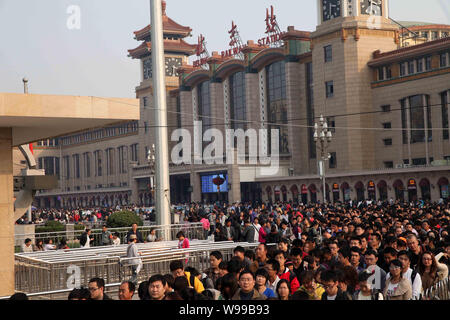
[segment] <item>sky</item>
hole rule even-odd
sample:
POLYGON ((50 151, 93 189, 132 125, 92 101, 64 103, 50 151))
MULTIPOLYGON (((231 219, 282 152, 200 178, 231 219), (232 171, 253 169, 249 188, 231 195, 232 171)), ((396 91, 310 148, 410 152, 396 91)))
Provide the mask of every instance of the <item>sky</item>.
MULTIPOLYGON (((135 87, 140 83, 140 61, 129 58, 127 50, 141 45, 134 38, 133 32, 141 29, 150 23, 150 9, 149 0, 0 0, 0 92, 23 92, 22 77, 29 78, 29 92, 39 94, 74 95, 135 98, 135 87), (71 11, 72 6, 76 6, 80 11, 71 11)), ((193 28, 192 37, 184 40, 190 43, 195 44, 199 33, 206 37, 208 51, 222 51, 228 47, 229 38, 227 32, 231 27, 232 19, 237 25, 243 42, 260 39, 265 33, 265 9, 274 4, 278 22, 282 30, 287 30, 287 26, 294 26, 297 30, 314 31, 317 23, 317 0, 310 0, 167 0, 167 15, 178 23, 193 28)), ((450 0, 390 0, 390 17, 398 21, 421 21, 435 23, 450 24, 450 0)))

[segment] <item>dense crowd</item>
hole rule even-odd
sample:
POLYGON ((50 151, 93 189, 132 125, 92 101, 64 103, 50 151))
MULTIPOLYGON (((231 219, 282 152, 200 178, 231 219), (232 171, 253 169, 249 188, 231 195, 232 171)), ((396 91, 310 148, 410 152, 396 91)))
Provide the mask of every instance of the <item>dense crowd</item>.
POLYGON ((95 207, 71 209, 41 208, 33 208, 31 216, 31 221, 29 221, 27 213, 15 222, 18 224, 44 224, 49 221, 55 221, 67 224, 106 223, 111 214, 118 211, 131 211, 135 212, 140 216, 142 220, 148 220, 155 221, 155 212, 152 211, 143 207, 133 206, 116 206, 112 207, 95 207))
MULTIPOLYGON (((296 205, 288 203, 250 205, 246 204, 205 207, 199 204, 194 204, 181 210, 185 222, 202 222, 206 238, 216 241, 229 241, 258 243, 256 250, 246 250, 237 243, 233 258, 226 261, 220 251, 210 253, 210 267, 206 270, 198 270, 188 265, 190 260, 172 261, 167 274, 154 275, 139 285, 136 280, 139 270, 134 269, 133 278, 121 284, 118 299, 132 299, 136 292, 140 300, 259 300, 404 300, 419 299, 425 291, 448 277, 450 246, 449 229, 450 203, 419 203, 413 204, 365 203, 358 204, 296 205)), ((76 289, 70 294, 69 299, 110 299, 105 292, 103 279, 95 278, 90 281, 87 289, 76 289)), ((139 230, 134 229, 128 236, 129 247, 145 240, 138 238, 139 230)), ((188 241, 181 232, 179 239, 182 248, 188 241)))
MULTIPOLYGON (((207 236, 216 241, 230 240, 260 243, 255 250, 246 250, 238 245, 234 250, 234 257, 226 262, 220 251, 210 253, 210 269, 200 270, 190 267, 188 261, 173 261, 170 265, 170 274, 156 275, 136 286, 136 282, 123 282, 121 289, 127 291, 128 296, 136 290, 140 300, 259 300, 270 299, 289 300, 403 300, 418 299, 424 291, 448 277, 450 246, 449 230, 450 208, 448 203, 434 204, 427 203, 411 204, 363 204, 358 205, 326 205, 296 206, 288 204, 248 206, 244 205, 216 207, 206 211, 202 205, 191 206, 185 213, 185 220, 191 222, 202 222, 207 236)), ((105 294, 93 296, 91 286, 102 288, 102 279, 94 279, 89 283, 90 299, 105 299, 105 294)), ((186 241, 181 234, 180 243, 186 241)))

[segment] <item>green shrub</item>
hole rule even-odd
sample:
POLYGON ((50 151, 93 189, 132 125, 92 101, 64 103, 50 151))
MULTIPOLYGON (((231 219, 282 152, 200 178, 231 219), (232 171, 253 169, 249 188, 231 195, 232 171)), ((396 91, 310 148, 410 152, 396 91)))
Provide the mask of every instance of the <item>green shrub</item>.
POLYGON ((116 212, 112 214, 109 217, 107 221, 107 226, 110 228, 115 228, 130 227, 135 223, 139 226, 143 226, 143 222, 136 213, 128 211, 119 211, 121 212, 116 212))
POLYGON ((84 231, 86 227, 82 224, 78 224, 74 226, 74 230, 79 231, 77 230, 82 230, 84 231))
POLYGON ((64 231, 65 231, 65 225, 57 221, 47 221, 45 225, 43 226, 37 226, 35 229, 35 233, 57 232, 64 231))

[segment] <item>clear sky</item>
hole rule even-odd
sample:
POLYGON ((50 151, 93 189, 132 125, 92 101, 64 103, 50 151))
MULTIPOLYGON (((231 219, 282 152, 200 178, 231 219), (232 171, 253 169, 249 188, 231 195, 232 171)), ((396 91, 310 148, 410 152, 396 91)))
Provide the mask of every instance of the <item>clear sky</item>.
MULTIPOLYGON (((29 87, 30 93, 97 96, 112 97, 135 97, 134 89, 140 80, 139 62, 127 57, 127 50, 137 47, 140 43, 133 39, 133 32, 149 24, 150 17, 149 0, 0 0, 0 92, 23 92, 22 78, 26 75, 30 79, 29 87), (80 29, 70 30, 67 26, 67 21, 72 14, 66 11, 72 4, 80 7, 80 29)), ((194 44, 200 32, 207 38, 208 52, 224 50, 229 44, 228 32, 233 19, 237 25, 243 41, 260 39, 265 33, 265 10, 273 4, 281 29, 285 30, 291 25, 300 30, 313 31, 317 23, 317 0, 229 0, 225 1, 211 0, 167 0, 167 14, 177 22, 193 29, 192 37, 185 40, 194 44)), ((420 21, 436 23, 450 24, 450 0, 390 0, 390 14, 393 19, 401 21, 420 21)))

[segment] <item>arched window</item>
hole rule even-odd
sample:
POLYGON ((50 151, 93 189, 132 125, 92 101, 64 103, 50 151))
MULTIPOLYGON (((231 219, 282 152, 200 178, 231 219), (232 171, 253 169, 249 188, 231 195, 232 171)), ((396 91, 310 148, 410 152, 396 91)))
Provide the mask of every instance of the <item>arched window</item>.
POLYGON ((419 184, 421 191, 422 199, 425 200, 431 200, 431 194, 430 185, 430 181, 427 179, 425 178, 421 180, 419 184))
POLYGON ((310 194, 311 203, 317 203, 318 199, 317 198, 317 189, 315 185, 316 184, 312 184, 308 187, 310 194))
POLYGON ((409 179, 408 182, 408 194, 409 200, 410 202, 414 202, 417 201, 417 184, 415 179, 409 179))
POLYGON ((364 184, 360 181, 355 184, 355 187, 357 195, 357 201, 363 201, 365 199, 365 195, 364 184))
POLYGON ((349 184, 347 182, 343 182, 341 186, 341 189, 343 193, 344 202, 347 202, 351 200, 351 190, 349 184))
POLYGON ((447 178, 443 177, 439 179, 438 184, 440 191, 440 197, 443 199, 447 199, 449 196, 449 181, 447 178))
POLYGON ((376 189, 375 182, 373 181, 369 181, 368 186, 367 184, 368 198, 370 200, 376 200, 376 189))
POLYGON ((271 130, 279 129, 279 148, 280 154, 289 154, 288 135, 288 130, 287 126, 275 125, 278 124, 287 124, 287 109, 286 86, 286 82, 285 61, 278 61, 266 67, 267 77, 267 108, 268 122, 271 123, 268 127, 268 136, 269 150, 271 150, 271 130))
POLYGON ((274 189, 275 198, 275 202, 279 202, 280 200, 281 190, 280 186, 276 186, 274 189))
POLYGON ((267 186, 266 189, 267 197, 269 202, 271 203, 272 201, 272 188, 269 186, 267 186))
POLYGON ((283 185, 280 190, 281 190, 283 202, 287 202, 287 190, 286 186, 283 185))
POLYGON ((298 202, 299 196, 299 191, 297 185, 292 185, 290 189, 294 203, 298 202))
POLYGON ((231 126, 234 130, 241 129, 246 130, 246 122, 245 124, 246 116, 246 107, 245 84, 245 72, 238 72, 229 77, 230 85, 230 118, 237 121, 231 121, 231 126))
POLYGON ((306 185, 304 183, 301 187, 301 197, 302 203, 306 205, 308 202, 308 189, 306 185))
POLYGON ((382 201, 386 201, 388 197, 387 186, 387 185, 386 181, 382 180, 377 184, 377 185, 379 193, 379 199, 382 201))
POLYGON ((340 191, 339 184, 335 183, 332 185, 333 197, 333 202, 338 202, 340 199, 340 191))
POLYGON ((396 180, 393 185, 394 191, 395 189, 396 200, 404 201, 404 186, 402 181, 400 180, 396 180))

